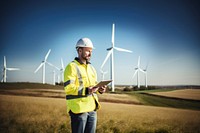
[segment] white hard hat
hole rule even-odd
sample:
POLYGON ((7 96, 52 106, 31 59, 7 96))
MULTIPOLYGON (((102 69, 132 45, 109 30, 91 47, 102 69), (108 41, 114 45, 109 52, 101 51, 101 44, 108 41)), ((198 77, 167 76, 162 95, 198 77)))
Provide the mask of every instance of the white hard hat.
POLYGON ((88 38, 82 38, 77 42, 76 47, 76 49, 80 47, 89 47, 93 49, 94 49, 92 41, 88 38))

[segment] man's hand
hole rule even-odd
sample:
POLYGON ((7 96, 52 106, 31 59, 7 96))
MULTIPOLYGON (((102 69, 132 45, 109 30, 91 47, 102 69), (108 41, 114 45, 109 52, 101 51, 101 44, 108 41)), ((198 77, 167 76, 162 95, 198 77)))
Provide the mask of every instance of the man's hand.
POLYGON ((107 86, 105 85, 100 87, 99 87, 98 91, 100 92, 98 93, 102 93, 101 94, 105 92, 106 92, 106 90, 107 86))
POLYGON ((98 87, 88 87, 88 93, 91 94, 95 92, 100 88, 98 87))

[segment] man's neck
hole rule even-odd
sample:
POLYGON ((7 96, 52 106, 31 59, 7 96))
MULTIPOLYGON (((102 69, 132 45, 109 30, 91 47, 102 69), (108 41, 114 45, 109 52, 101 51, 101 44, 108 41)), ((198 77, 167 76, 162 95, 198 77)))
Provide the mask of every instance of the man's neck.
POLYGON ((87 60, 77 57, 74 59, 76 60, 81 64, 88 64, 89 62, 87 60))
POLYGON ((79 59, 81 58, 78 59, 84 64, 87 64, 87 61, 83 59, 79 59))

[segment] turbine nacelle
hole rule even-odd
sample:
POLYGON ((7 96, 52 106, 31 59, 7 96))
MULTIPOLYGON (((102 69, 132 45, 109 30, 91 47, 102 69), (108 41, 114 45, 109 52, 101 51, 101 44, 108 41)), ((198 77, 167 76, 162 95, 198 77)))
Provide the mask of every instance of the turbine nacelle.
POLYGON ((114 48, 112 47, 108 48, 105 50, 109 51, 114 48))

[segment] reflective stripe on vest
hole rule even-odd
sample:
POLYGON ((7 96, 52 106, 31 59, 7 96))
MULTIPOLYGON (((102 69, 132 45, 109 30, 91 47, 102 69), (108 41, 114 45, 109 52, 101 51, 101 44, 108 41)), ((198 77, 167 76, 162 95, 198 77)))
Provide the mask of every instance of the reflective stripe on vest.
POLYGON ((94 74, 95 72, 94 67, 90 64, 88 64, 88 67, 89 65, 92 70, 94 74))
MULTIPOLYGON (((79 82, 78 95, 82 95, 83 91, 83 86, 84 88, 83 83, 83 82, 80 70, 78 67, 78 65, 73 61, 71 61, 75 64, 76 68, 79 82)), ((64 83, 64 87, 65 87, 70 84, 76 82, 73 80, 69 80, 64 83)))
POLYGON ((69 80, 64 83, 64 87, 65 87, 70 84, 76 82, 73 80, 69 80))
POLYGON ((73 61, 76 67, 77 71, 78 78, 79 82, 78 95, 82 95, 83 91, 83 86, 84 88, 83 83, 83 81, 80 70, 77 64, 73 61))

